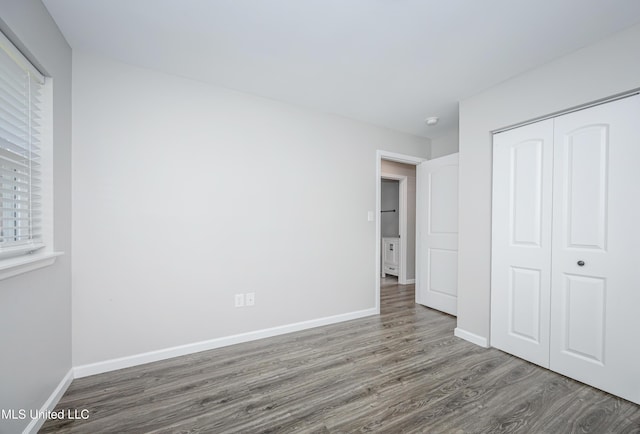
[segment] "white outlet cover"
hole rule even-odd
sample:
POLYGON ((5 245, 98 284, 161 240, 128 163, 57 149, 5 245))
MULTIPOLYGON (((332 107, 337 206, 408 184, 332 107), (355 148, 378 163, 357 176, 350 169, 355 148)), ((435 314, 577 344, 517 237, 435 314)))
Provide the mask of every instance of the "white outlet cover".
POLYGON ((255 293, 247 293, 245 297, 247 306, 253 306, 255 303, 255 293))

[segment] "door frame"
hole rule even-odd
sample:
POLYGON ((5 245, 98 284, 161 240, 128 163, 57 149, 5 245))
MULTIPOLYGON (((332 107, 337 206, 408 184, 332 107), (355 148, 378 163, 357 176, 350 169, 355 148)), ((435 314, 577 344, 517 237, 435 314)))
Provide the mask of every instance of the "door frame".
MULTIPOLYGON (((400 272, 398 276, 398 284, 405 284, 409 283, 406 277, 408 243, 405 241, 407 238, 407 185, 407 176, 393 174, 382 172, 380 179, 399 180, 399 198, 398 215, 399 227, 400 245, 401 245, 399 266, 400 268, 400 272)), ((380 275, 382 278, 382 271, 380 275)))
MULTIPOLYGON (((375 297, 374 304, 376 312, 380 314, 380 302, 381 256, 381 221, 380 217, 381 207, 381 184, 380 180, 382 176, 381 161, 384 160, 407 164, 415 166, 429 159, 428 158, 409 155, 381 150, 376 150, 376 175, 375 179, 376 197, 376 207, 374 217, 376 226, 375 231, 375 297)), ((401 261, 403 256, 406 262, 406 254, 402 254, 401 250, 401 261)), ((406 274, 406 266, 402 268, 406 274)), ((417 247, 418 240, 416 240, 416 251, 417 247)), ((400 243, 406 245, 407 243, 400 243)))

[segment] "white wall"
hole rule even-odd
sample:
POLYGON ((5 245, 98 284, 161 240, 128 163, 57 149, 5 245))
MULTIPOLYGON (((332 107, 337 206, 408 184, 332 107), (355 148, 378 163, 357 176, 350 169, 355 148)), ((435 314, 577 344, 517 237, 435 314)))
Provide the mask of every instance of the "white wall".
POLYGON ((403 175, 407 177, 407 240, 405 241, 407 244, 407 271, 406 278, 409 280, 415 279, 415 244, 416 234, 415 230, 416 224, 416 166, 391 161, 381 160, 381 172, 387 174, 403 175))
POLYGON ((367 211, 376 209, 376 149, 426 156, 429 141, 339 117, 308 111, 289 105, 116 62, 74 50, 73 65, 73 223, 74 227, 73 358, 75 366, 281 325, 373 308, 375 300, 375 224, 367 221, 367 211), (256 306, 249 308, 233 308, 234 293, 256 292, 256 306))
POLYGON ((488 90, 460 103, 460 188, 459 253, 458 328, 484 338, 488 338, 490 329, 491 180, 492 140, 491 131, 556 112, 640 87, 640 26, 635 26, 604 40, 488 90))
POLYGON ((459 148, 459 134, 457 130, 446 135, 436 138, 431 139, 431 149, 429 158, 432 159, 452 154, 458 152, 459 148))
POLYGON ((381 237, 398 237, 399 233, 399 181, 395 180, 381 179, 381 210, 392 211, 390 210, 395 210, 395 212, 385 212, 381 213, 381 237))
MULTIPOLYGON (((71 279, 70 275, 71 253, 71 170, 70 166, 71 126, 71 51, 41 2, 37 0, 3 0, 0 4, 0 29, 54 80, 53 110, 54 172, 54 249, 66 252, 53 266, 0 281, 0 409, 40 409, 71 368, 71 279)), ((31 420, 5 420, 0 420, 0 432, 21 432, 31 420)))

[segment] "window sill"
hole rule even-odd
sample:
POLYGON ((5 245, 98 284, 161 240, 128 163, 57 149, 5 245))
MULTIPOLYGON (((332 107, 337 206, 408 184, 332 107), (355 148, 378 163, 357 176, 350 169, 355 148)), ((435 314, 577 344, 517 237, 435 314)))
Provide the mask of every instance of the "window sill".
POLYGON ((21 274, 49 266, 55 263, 57 257, 63 255, 63 252, 44 252, 31 255, 25 255, 17 257, 0 260, 0 280, 2 280, 21 274))

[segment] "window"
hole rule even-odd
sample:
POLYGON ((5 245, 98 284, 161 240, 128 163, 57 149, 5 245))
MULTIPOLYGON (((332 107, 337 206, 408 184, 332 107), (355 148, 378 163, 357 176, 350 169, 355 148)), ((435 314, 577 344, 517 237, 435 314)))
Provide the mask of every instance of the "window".
POLYGON ((43 188, 41 140, 43 123, 42 102, 44 78, 4 35, 0 34, 0 258, 30 253, 44 247, 42 229, 43 216, 42 203, 43 188))

